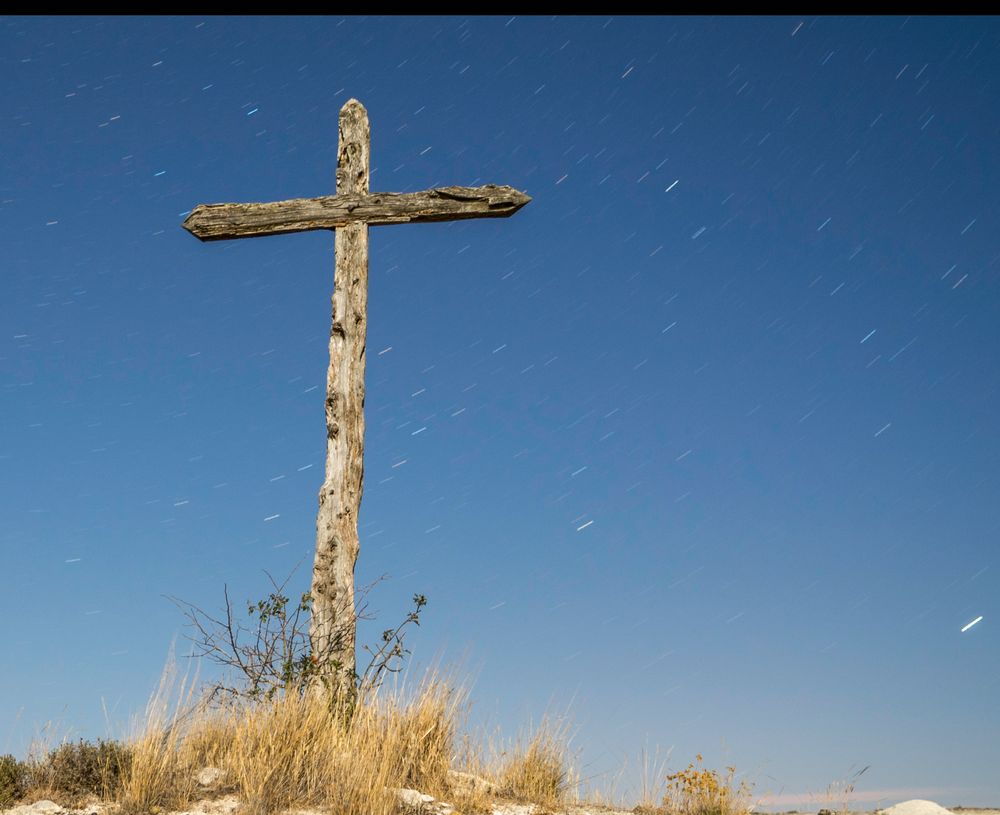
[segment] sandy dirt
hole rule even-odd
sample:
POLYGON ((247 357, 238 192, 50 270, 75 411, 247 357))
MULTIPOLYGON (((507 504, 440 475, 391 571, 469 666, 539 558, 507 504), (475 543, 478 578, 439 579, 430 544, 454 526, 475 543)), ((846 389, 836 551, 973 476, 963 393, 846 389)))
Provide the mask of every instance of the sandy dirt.
MULTIPOLYGON (((958 815, 1000 815, 1000 808, 920 806, 934 802, 910 801, 889 808, 874 810, 833 811, 833 815, 944 815, 949 812, 958 815)), ((548 812, 532 805, 508 802, 497 804, 492 815, 634 815, 630 810, 620 810, 600 805, 568 805, 555 812, 548 812)), ((96 803, 80 809, 67 809, 47 799, 30 804, 24 804, 0 811, 0 815, 114 815, 116 806, 96 803)), ((165 813, 161 815, 239 815, 240 802, 234 794, 200 800, 184 811, 165 813)), ((406 810, 411 815, 456 815, 449 805, 408 790, 423 799, 420 803, 408 800, 406 810)), ((808 815, 817 811, 788 810, 782 811, 755 810, 764 815, 808 815)), ((282 815, 324 815, 319 810, 286 810, 282 815)))

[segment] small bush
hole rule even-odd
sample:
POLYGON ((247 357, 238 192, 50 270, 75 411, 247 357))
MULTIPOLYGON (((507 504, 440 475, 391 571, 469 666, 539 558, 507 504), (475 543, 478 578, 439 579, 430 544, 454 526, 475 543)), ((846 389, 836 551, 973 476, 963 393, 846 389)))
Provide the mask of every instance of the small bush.
POLYGON ((5 808, 10 806, 24 794, 27 781, 27 773, 25 765, 10 754, 0 756, 0 808, 5 808))
POLYGON ((670 815, 745 815, 753 809, 750 802, 751 789, 744 780, 734 787, 735 767, 727 767, 725 776, 714 770, 709 770, 701 766, 703 759, 700 753, 686 769, 666 776, 668 790, 663 800, 663 808, 670 815))
POLYGON ((95 743, 82 740, 76 743, 66 743, 49 752, 44 758, 33 763, 28 769, 26 780, 31 787, 46 790, 48 794, 58 797, 62 803, 71 805, 83 803, 90 797, 108 798, 115 795, 129 770, 131 755, 129 748, 117 741, 101 739, 95 743))

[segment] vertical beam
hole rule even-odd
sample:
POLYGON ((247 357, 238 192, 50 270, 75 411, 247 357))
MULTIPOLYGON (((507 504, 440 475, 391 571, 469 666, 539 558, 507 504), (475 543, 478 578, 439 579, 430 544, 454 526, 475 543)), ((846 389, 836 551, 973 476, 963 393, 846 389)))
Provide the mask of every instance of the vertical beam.
MULTIPOLYGON (((367 316, 368 224, 355 222, 335 230, 335 279, 329 347, 326 405, 327 448, 325 479, 319 494, 316 552, 312 580, 311 646, 322 680, 333 690, 353 690, 355 670, 355 637, 354 570, 359 548, 357 525, 362 494, 365 387, 364 383, 367 316)), ((342 107, 339 118, 339 146, 336 179, 336 194, 359 195, 369 192, 370 129, 366 109, 353 98, 342 107)))

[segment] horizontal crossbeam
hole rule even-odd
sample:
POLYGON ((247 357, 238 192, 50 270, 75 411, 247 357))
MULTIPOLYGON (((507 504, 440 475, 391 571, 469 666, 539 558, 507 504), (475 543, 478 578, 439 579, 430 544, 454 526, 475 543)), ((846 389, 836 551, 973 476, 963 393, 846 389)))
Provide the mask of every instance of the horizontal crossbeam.
POLYGON ((374 193, 359 195, 340 195, 295 199, 265 203, 238 203, 197 205, 182 224, 193 235, 203 241, 282 234, 335 228, 361 222, 374 226, 406 223, 444 221, 478 218, 509 217, 531 200, 529 196, 509 186, 486 185, 479 187, 444 187, 410 193, 374 193))

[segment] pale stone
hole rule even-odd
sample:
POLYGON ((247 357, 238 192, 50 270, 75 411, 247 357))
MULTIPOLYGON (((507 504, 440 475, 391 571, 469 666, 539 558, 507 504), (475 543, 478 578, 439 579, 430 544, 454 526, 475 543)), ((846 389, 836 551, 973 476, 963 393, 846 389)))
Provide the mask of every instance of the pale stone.
POLYGON ((196 776, 196 780, 200 787, 214 787, 224 777, 225 773, 222 769, 214 767, 205 767, 198 772, 196 776))
POLYGON ((496 784, 486 779, 468 772, 448 770, 448 778, 451 786, 457 790, 467 794, 478 793, 493 794, 496 790, 496 784))
POLYGON ((50 800, 43 799, 29 805, 25 804, 17 806, 7 810, 3 810, 4 815, 58 815, 67 811, 65 808, 50 800))
POLYGON ((954 815, 952 811, 932 801, 920 799, 914 799, 901 802, 893 806, 880 810, 881 815, 954 815))
POLYGON ((400 804, 407 810, 425 815, 453 815, 454 807, 448 803, 436 800, 433 796, 409 788, 400 788, 395 791, 400 804))
POLYGON ((492 811, 494 815, 534 815, 537 809, 536 804, 529 804, 505 803, 495 807, 492 811))
POLYGON ((233 815, 240 807, 240 800, 234 795, 230 795, 216 799, 199 801, 192 804, 190 809, 176 813, 171 813, 171 815, 233 815))

